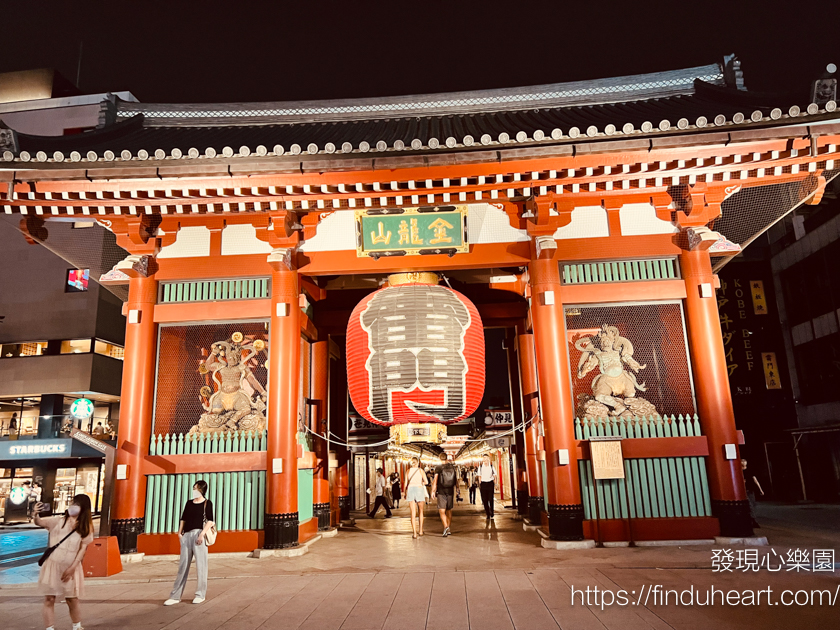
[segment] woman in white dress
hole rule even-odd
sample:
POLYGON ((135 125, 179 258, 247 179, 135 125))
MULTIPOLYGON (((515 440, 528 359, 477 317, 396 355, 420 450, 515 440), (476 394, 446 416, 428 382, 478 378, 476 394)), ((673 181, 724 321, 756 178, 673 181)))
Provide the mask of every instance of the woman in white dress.
POLYGON ((63 516, 41 518, 40 513, 47 510, 48 506, 40 502, 35 505, 35 524, 49 530, 49 547, 56 547, 41 567, 38 582, 38 590, 44 595, 43 618, 46 630, 54 630, 55 612, 54 608, 56 597, 64 597, 67 602, 74 630, 82 630, 81 615, 79 599, 83 594, 84 574, 82 563, 87 547, 94 540, 90 498, 84 494, 77 494, 63 516))

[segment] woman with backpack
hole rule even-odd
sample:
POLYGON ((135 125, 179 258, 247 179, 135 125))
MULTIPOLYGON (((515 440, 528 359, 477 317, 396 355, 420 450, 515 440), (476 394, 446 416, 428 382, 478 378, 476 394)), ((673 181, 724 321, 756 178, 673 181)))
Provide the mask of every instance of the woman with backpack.
POLYGON ((411 523, 414 539, 424 535, 423 531, 425 502, 427 498, 427 492, 426 488, 428 481, 426 473, 419 465, 419 459, 416 457, 412 457, 409 470, 406 474, 406 500, 409 502, 411 515, 411 523), (417 515, 419 507, 419 535, 415 519, 417 515))
POLYGON ((39 591, 45 596, 43 608, 43 619, 46 630, 54 630, 55 610, 55 597, 64 597, 67 603, 74 630, 82 630, 79 597, 83 596, 84 574, 82 563, 86 549, 93 540, 93 529, 90 498, 84 494, 77 494, 64 515, 42 518, 39 514, 49 509, 46 504, 38 502, 35 507, 35 524, 48 530, 50 546, 42 557, 41 566, 38 582, 39 591))
POLYGON ((204 480, 198 480, 193 486, 191 500, 187 501, 182 512, 178 534, 180 542, 180 555, 178 571, 170 597, 163 604, 167 606, 179 603, 184 590, 193 556, 195 556, 197 572, 197 585, 193 604, 199 604, 205 602, 208 576, 208 546, 215 541, 215 526, 212 502, 205 498, 209 486, 204 480))
POLYGON ((482 462, 479 467, 477 476, 480 484, 479 488, 487 520, 494 518, 494 496, 495 490, 496 472, 491 463, 490 454, 484 454, 482 458, 482 462))

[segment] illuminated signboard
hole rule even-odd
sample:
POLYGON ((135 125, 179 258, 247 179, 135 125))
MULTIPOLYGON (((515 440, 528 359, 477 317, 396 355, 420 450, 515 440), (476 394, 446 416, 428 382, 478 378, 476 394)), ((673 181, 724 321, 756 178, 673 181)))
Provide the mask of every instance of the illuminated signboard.
POLYGON ((466 206, 441 206, 439 207, 356 211, 357 231, 357 255, 363 257, 371 256, 408 255, 439 253, 455 253, 468 251, 468 245, 465 224, 467 210, 466 206))
POLYGON ((20 445, 8 445, 8 455, 13 456, 42 455, 60 455, 69 453, 69 444, 65 442, 40 443, 20 445))
POLYGON ((77 419, 86 419, 91 417, 94 411, 94 407, 92 401, 82 398, 74 401, 71 405, 70 412, 73 417, 77 419))

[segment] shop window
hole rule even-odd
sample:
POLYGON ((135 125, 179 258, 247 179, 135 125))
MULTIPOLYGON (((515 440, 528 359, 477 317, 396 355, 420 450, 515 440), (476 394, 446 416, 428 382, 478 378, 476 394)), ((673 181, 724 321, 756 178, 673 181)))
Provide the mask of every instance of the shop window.
POLYGON ((67 280, 65 286, 65 292, 83 292, 88 290, 89 280, 89 269, 71 269, 67 271, 67 280))
POLYGON ((4 358, 10 358, 28 356, 39 356, 45 354, 47 349, 47 341, 34 341, 29 342, 6 344, 0 345, 0 355, 4 358))
POLYGON ((38 428, 40 409, 40 397, 32 397, 30 398, 16 398, 0 399, 0 438, 5 439, 9 438, 14 439, 21 437, 35 437, 38 432, 38 428))
POLYGON ((61 342, 61 354, 88 353, 91 351, 91 339, 77 339, 75 340, 66 340, 61 342))
POLYGON ((94 353, 111 357, 116 359, 123 360, 124 356, 124 348, 120 346, 96 339, 94 346, 94 353))

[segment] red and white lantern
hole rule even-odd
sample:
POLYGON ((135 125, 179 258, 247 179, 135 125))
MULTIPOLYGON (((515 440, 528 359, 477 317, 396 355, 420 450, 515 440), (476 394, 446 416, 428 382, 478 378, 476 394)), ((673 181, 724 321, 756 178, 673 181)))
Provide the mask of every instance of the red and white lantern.
POLYGON ((375 291, 356 306, 348 323, 346 351, 349 393, 356 411, 369 421, 384 425, 418 422, 452 423, 469 417, 479 405, 483 395, 485 379, 483 324, 475 306, 460 293, 428 281, 437 277, 432 274, 400 274, 423 281, 394 284, 400 280, 390 280, 391 285, 375 291))

